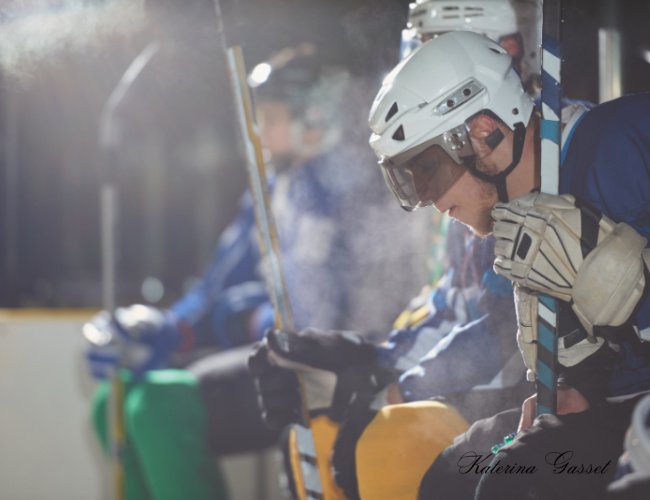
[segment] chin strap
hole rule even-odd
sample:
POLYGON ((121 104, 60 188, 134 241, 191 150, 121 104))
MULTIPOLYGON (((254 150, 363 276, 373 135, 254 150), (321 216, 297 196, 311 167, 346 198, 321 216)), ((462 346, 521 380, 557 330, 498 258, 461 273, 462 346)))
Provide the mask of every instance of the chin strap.
MULTIPOLYGON (((476 166, 475 157, 468 158, 464 163, 472 175, 484 181, 489 182, 495 185, 499 201, 504 203, 509 201, 507 190, 506 181, 507 176, 512 172, 519 163, 521 159, 526 132, 526 128, 521 121, 514 126, 514 133, 512 153, 512 162, 507 168, 496 174, 489 174, 480 170, 476 166)), ((492 149, 501 141, 499 140, 492 149)))

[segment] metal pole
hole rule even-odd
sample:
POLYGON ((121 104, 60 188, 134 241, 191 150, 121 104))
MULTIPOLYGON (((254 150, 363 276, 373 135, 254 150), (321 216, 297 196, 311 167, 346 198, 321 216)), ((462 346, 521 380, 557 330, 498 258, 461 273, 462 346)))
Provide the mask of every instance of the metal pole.
POLYGON ((618 5, 616 1, 608 0, 603 0, 601 3, 602 12, 601 19, 601 26, 598 32, 599 102, 602 103, 620 97, 623 93, 622 62, 622 39, 620 30, 618 26, 618 5))
POLYGON ((5 280, 7 305, 14 305, 15 297, 12 297, 12 292, 17 283, 18 255, 18 198, 19 194, 18 185, 20 180, 18 154, 18 102, 19 96, 14 94, 14 87, 6 81, 4 97, 6 106, 5 113, 6 134, 3 149, 3 156, 5 164, 5 173, 4 185, 5 189, 3 205, 5 209, 4 218, 5 230, 3 243, 5 250, 3 266, 5 280))
MULTIPOLYGON (((113 315, 116 304, 116 282, 118 203, 118 190, 116 184, 116 161, 121 141, 120 127, 115 113, 131 85, 159 49, 158 42, 151 42, 136 57, 129 66, 108 98, 100 116, 98 139, 103 162, 102 169, 102 183, 100 191, 101 244, 102 273, 102 308, 113 315)), ((114 492, 115 500, 123 500, 125 496, 123 453, 126 443, 123 408, 124 392, 124 385, 117 372, 111 382, 111 392, 108 406, 111 442, 113 450, 114 492)))

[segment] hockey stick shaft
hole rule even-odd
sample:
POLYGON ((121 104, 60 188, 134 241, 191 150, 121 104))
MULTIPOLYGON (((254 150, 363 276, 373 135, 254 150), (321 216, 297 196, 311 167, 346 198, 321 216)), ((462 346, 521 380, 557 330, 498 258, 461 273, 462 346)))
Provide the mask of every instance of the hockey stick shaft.
MULTIPOLYGON (((561 70, 562 0, 543 0, 542 73, 542 119, 540 128, 541 150, 541 191, 551 194, 558 194, 561 147, 560 125, 561 121, 561 70)), ((536 363, 537 415, 548 414, 555 414, 557 409, 557 343, 559 328, 559 305, 556 299, 541 295, 539 299, 537 329, 537 359, 536 363)))
MULTIPOLYGON (((222 0, 215 0, 215 6, 220 35, 225 49, 232 90, 234 95, 240 134, 244 150, 249 187, 252 197, 261 255, 267 267, 266 281, 274 311, 275 326, 280 329, 292 330, 294 326, 286 284, 282 270, 281 255, 276 225, 271 209, 265 165, 260 137, 257 129, 254 110, 247 81, 247 76, 241 44, 242 30, 237 30, 237 0, 232 0, 227 3, 222 0)), ((322 486, 332 482, 323 477, 324 471, 328 471, 328 457, 318 451, 311 428, 306 396, 302 379, 298 373, 302 405, 302 422, 294 428, 299 453, 301 457, 300 463, 301 483, 298 493, 301 499, 312 499, 317 500, 329 497, 322 486)))

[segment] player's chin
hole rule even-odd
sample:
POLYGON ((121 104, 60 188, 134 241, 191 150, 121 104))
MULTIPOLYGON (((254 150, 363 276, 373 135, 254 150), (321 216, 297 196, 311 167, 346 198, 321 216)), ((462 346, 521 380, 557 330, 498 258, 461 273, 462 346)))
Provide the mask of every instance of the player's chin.
POLYGON ((476 235, 480 237, 484 237, 488 236, 493 232, 494 224, 494 220, 491 218, 490 211, 482 211, 467 217, 459 217, 458 220, 465 225, 476 235))

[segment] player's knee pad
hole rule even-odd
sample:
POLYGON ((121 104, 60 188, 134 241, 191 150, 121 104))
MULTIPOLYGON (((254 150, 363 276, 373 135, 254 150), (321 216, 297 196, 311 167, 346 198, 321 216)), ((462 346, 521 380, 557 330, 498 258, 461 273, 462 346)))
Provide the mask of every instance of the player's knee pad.
POLYGON ((205 419, 205 413, 201 399, 196 378, 190 373, 184 370, 167 369, 169 370, 158 370, 147 373, 144 380, 134 385, 130 389, 125 402, 125 417, 128 431, 134 435, 148 434, 154 432, 161 432, 165 429, 172 431, 178 428, 178 424, 196 425, 197 421, 205 419))
POLYGON ((362 434, 356 448, 356 464, 360 498, 366 500, 375 500, 389 498, 393 500, 411 500, 416 498, 421 479, 431 464, 442 450, 451 444, 456 436, 467 430, 469 424, 454 408, 439 402, 424 401, 418 402, 387 406, 381 409, 362 434))

